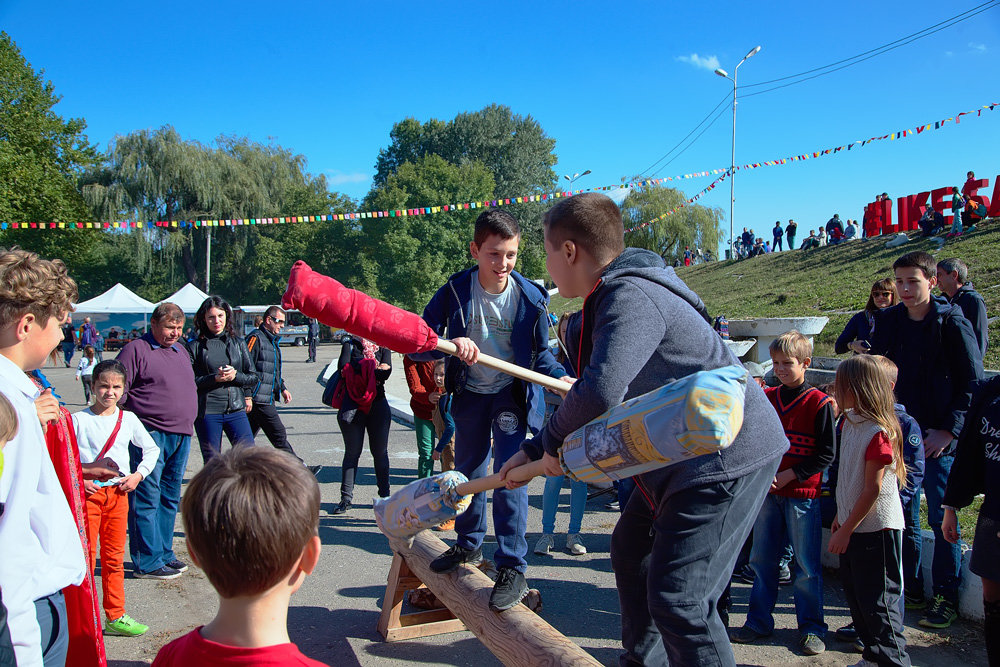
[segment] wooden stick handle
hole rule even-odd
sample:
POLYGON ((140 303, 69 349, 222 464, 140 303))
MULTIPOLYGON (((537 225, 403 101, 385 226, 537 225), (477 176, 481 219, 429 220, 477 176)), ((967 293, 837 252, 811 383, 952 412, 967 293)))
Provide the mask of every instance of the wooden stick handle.
MULTIPOLYGON (((489 476, 471 480, 457 486, 456 491, 462 495, 469 495, 502 487, 505 483, 500 477, 499 472, 489 476)), ((538 460, 511 469, 507 475, 508 479, 519 482, 526 481, 545 474, 543 460, 538 460)))
MULTIPOLYGON (((563 381, 519 366, 482 353, 480 352, 477 363, 512 376, 552 390, 562 395, 568 391, 571 385, 563 381)), ((455 355, 457 351, 456 345, 449 340, 438 338, 436 350, 451 355, 455 355)))

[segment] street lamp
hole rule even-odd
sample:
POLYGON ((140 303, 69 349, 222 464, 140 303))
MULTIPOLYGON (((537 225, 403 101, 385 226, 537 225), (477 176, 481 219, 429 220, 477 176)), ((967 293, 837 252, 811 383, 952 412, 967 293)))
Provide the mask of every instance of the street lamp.
POLYGON ((733 75, 731 78, 726 71, 720 68, 715 69, 715 74, 725 78, 733 82, 733 120, 732 143, 731 169, 729 174, 731 187, 730 216, 730 242, 731 256, 735 256, 734 222, 733 220, 734 210, 735 160, 736 122, 737 94, 737 77, 739 67, 747 60, 758 53, 762 49, 759 45, 754 48, 738 63, 734 69, 733 75))
POLYGON ((567 180, 572 184, 574 182, 578 179, 591 173, 589 169, 581 173, 575 173, 572 177, 568 175, 564 175, 563 178, 567 180))

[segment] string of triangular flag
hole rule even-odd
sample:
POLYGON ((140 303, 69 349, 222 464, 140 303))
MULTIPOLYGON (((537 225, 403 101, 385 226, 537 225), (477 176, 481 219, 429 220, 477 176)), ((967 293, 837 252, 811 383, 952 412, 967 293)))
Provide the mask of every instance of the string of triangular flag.
POLYGON ((679 205, 659 215, 651 220, 625 230, 625 234, 646 228, 663 220, 696 201, 714 188, 728 177, 730 173, 725 173, 708 186, 696 194, 679 205))
MULTIPOLYGON (((722 176, 680 207, 687 205, 713 188, 731 172, 728 168, 699 171, 675 176, 636 180, 630 183, 600 186, 573 191, 560 191, 507 198, 391 210, 365 211, 314 216, 306 215, 240 219, 181 220, 169 221, 61 222, 0 222, 0 230, 15 229, 113 229, 154 227, 171 228, 227 227, 324 222, 339 220, 359 220, 433 215, 444 212, 496 207, 517 204, 548 201, 586 192, 596 192, 654 186, 669 182, 718 175, 722 176)), ((959 124, 963 116, 981 116, 983 111, 993 111, 1000 103, 993 103, 940 120, 835 147, 788 157, 736 166, 737 171, 781 165, 851 150, 877 141, 903 139, 933 129, 941 129, 949 123, 959 124)), ((655 220, 631 230, 652 224, 655 220)), ((664 213, 659 219, 675 212, 664 213)))

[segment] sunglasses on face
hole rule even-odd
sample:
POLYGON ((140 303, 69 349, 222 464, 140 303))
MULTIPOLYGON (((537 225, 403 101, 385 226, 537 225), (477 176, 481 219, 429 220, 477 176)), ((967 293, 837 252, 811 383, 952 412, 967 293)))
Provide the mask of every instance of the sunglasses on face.
POLYGON ((285 324, 285 320, 283 319, 279 319, 272 317, 269 318, 274 322, 279 325, 283 325, 285 324))
POLYGON ((874 291, 871 293, 873 297, 881 297, 888 298, 892 297, 893 293, 889 291, 874 291))

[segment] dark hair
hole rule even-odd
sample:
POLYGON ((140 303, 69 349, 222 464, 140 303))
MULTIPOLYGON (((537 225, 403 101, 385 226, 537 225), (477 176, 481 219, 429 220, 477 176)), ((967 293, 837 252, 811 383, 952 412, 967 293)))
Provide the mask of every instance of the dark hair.
POLYGON ((893 271, 899 268, 919 268, 927 280, 936 277, 936 264, 933 256, 924 251, 913 251, 898 258, 893 264, 893 271))
POLYGON ((209 460, 191 481, 183 496, 182 513, 184 528, 194 556, 212 585, 222 598, 256 595, 268 590, 288 575, 311 538, 317 535, 319 518, 320 492, 315 478, 302 463, 290 455, 269 447, 236 447, 209 460))
POLYGON ((961 260, 957 258, 948 258, 938 262, 937 267, 948 274, 957 273, 957 280, 959 284, 965 284, 968 280, 968 266, 961 260))
POLYGON ((865 307, 865 312, 870 314, 876 312, 881 309, 875 303, 873 295, 875 291, 887 291, 891 293, 891 301, 890 306, 895 305, 899 303, 898 295, 896 291, 894 279, 887 277, 874 282, 871 288, 870 295, 865 307))
POLYGON ((600 262, 608 261, 619 255, 624 249, 624 226, 620 210, 613 200, 605 195, 597 193, 583 193, 560 201, 545 213, 544 225, 551 244, 555 246, 569 240, 584 249, 596 260, 600 262))
POLYGON ((265 312, 265 317, 270 317, 274 319, 278 313, 284 314, 287 312, 279 306, 275 305, 271 305, 265 312))
POLYGON ((208 329, 206 319, 207 313, 210 309, 215 308, 223 310, 226 316, 226 324, 223 333, 231 336, 235 336, 235 331, 233 327, 233 316, 231 307, 225 300, 215 294, 205 299, 199 308, 195 316, 194 323, 200 337, 206 337, 211 333, 208 329))
POLYGON ((490 235, 496 235, 505 241, 520 236, 521 230, 515 217, 506 211, 491 209, 480 214, 475 221, 473 240, 477 247, 482 245, 490 235))
POLYGON ((182 309, 172 302, 161 302, 153 311, 150 318, 152 322, 166 321, 167 323, 182 322, 185 320, 185 315, 182 309))
POLYGON ((106 373, 118 374, 123 380, 123 384, 127 376, 124 364, 114 359, 99 362, 93 369, 93 383, 96 385, 102 375, 106 373))

